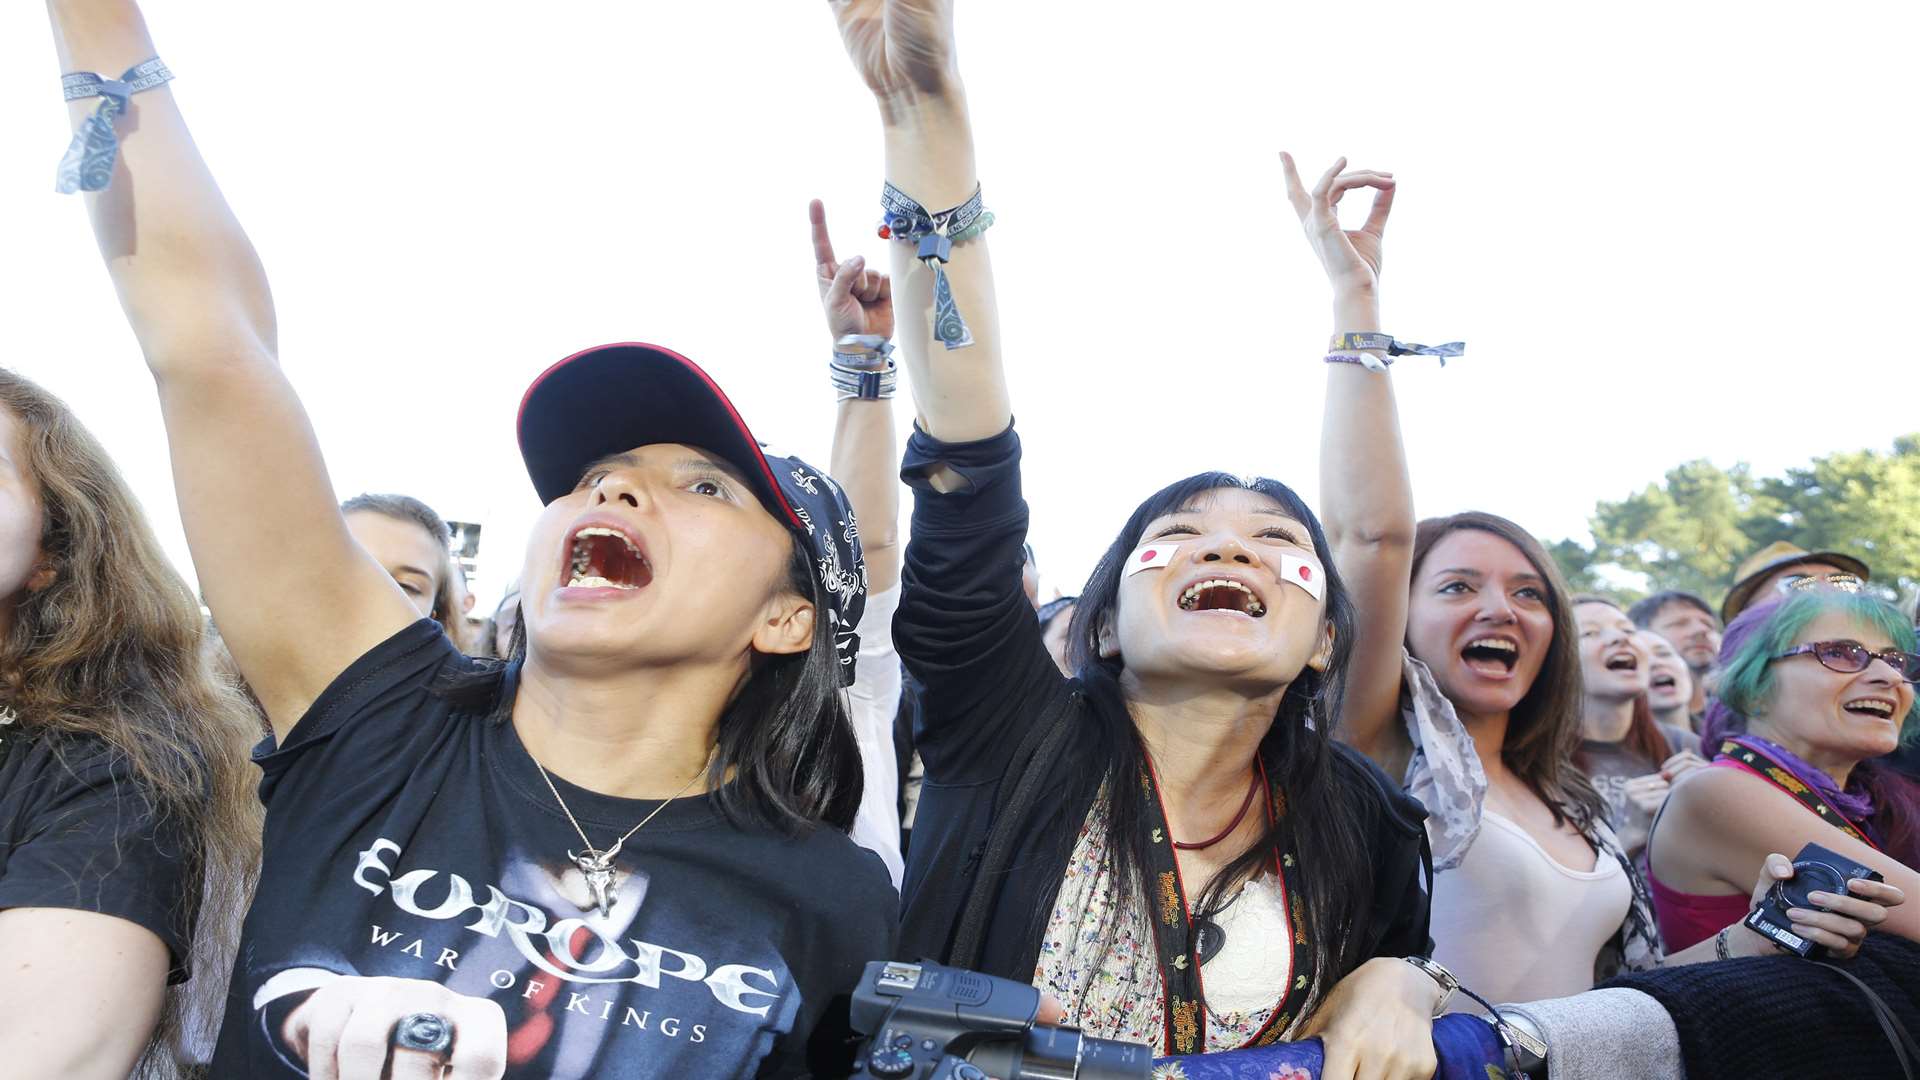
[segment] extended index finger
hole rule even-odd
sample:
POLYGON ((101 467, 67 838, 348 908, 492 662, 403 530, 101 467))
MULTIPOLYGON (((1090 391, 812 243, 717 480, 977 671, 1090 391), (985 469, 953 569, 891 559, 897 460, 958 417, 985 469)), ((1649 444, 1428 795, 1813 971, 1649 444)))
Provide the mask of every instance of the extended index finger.
POLYGON ((814 254, 817 266, 826 267, 829 276, 837 269, 837 265, 825 218, 824 206, 821 200, 815 199, 809 203, 809 216, 814 254))
POLYGON ((1282 151, 1280 155, 1282 161, 1287 197, 1297 213, 1304 218, 1309 211, 1310 205, 1307 192, 1301 180, 1294 161, 1289 153, 1282 151))

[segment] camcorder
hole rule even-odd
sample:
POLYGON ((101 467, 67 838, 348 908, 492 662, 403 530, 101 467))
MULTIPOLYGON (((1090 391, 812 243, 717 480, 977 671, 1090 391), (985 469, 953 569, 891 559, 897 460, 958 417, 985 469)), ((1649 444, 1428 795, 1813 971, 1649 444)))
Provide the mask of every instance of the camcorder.
POLYGON ((1849 880, 1860 878, 1875 881, 1885 880, 1879 872, 1816 844, 1807 844, 1793 861, 1794 877, 1774 884, 1763 899, 1747 916, 1743 923, 1781 947, 1807 959, 1820 959, 1828 954, 1825 948, 1794 933, 1787 913, 1788 909, 1828 910, 1808 899, 1808 893, 1818 891, 1847 896, 1849 880))
POLYGON ((851 1018, 853 1030, 870 1037, 853 1075, 881 1080, 1132 1080, 1149 1080, 1153 1057, 1147 1046, 1088 1037, 1071 1027, 1036 1024, 1041 994, 1030 985, 927 962, 909 963, 869 962, 851 1001, 851 1018))

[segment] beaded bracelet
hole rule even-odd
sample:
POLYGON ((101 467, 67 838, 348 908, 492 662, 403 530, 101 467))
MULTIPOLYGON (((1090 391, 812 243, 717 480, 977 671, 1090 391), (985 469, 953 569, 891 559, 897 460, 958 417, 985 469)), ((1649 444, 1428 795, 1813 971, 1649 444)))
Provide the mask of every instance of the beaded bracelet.
POLYGON ((157 56, 132 66, 116 80, 108 80, 93 72, 73 72, 62 75, 63 97, 68 102, 95 97, 103 98, 100 106, 76 131, 57 169, 55 191, 62 194, 103 191, 110 185, 118 151, 118 142, 113 125, 114 118, 125 111, 131 95, 165 84, 175 76, 157 56))
POLYGON ((995 221, 992 212, 985 210, 979 185, 965 202, 940 212, 931 212, 889 182, 884 184, 882 197, 883 219, 878 231, 879 237, 917 245, 915 257, 934 272, 934 335, 950 350, 973 345, 972 335, 956 305, 944 266, 949 260, 953 243, 979 235, 995 221))
POLYGON ((1367 353, 1352 354, 1348 353, 1330 353, 1323 358, 1328 363, 1338 363, 1355 364, 1365 367, 1368 371, 1385 372, 1393 362, 1392 357, 1382 357, 1367 353))

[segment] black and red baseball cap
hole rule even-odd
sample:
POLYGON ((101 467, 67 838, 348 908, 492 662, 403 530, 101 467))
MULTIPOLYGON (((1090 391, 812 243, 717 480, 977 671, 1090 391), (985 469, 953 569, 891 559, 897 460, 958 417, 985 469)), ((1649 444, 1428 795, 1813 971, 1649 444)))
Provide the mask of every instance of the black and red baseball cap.
POLYGON ((697 447, 733 465, 745 478, 764 508, 805 542, 829 604, 829 616, 845 683, 851 684, 858 643, 856 628, 865 606, 866 570, 853 511, 838 483, 798 458, 770 452, 752 433, 727 396, 705 371, 678 352, 651 344, 626 342, 588 348, 558 361, 536 378, 523 395, 517 419, 518 442, 532 483, 543 505, 569 493, 592 463, 646 444, 677 443, 697 447))

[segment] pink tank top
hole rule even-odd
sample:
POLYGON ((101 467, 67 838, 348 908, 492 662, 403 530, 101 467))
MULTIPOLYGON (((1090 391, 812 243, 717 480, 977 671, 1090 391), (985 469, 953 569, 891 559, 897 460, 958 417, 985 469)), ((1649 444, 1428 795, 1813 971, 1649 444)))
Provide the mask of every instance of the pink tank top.
MULTIPOLYGON (((1647 852, 1643 863, 1665 952, 1672 954, 1706 939, 1747 914, 1751 897, 1737 894, 1711 895, 1685 893, 1667 886, 1658 880, 1652 871, 1650 830, 1647 852)), ((1717 758, 1709 764, 1714 767, 1739 768, 1733 762, 1717 758)))
POLYGON ((1680 951, 1719 932, 1723 928, 1744 917, 1750 906, 1750 897, 1735 894, 1719 895, 1690 894, 1667 887, 1653 875, 1649 866, 1647 878, 1664 947, 1668 954, 1680 951))

